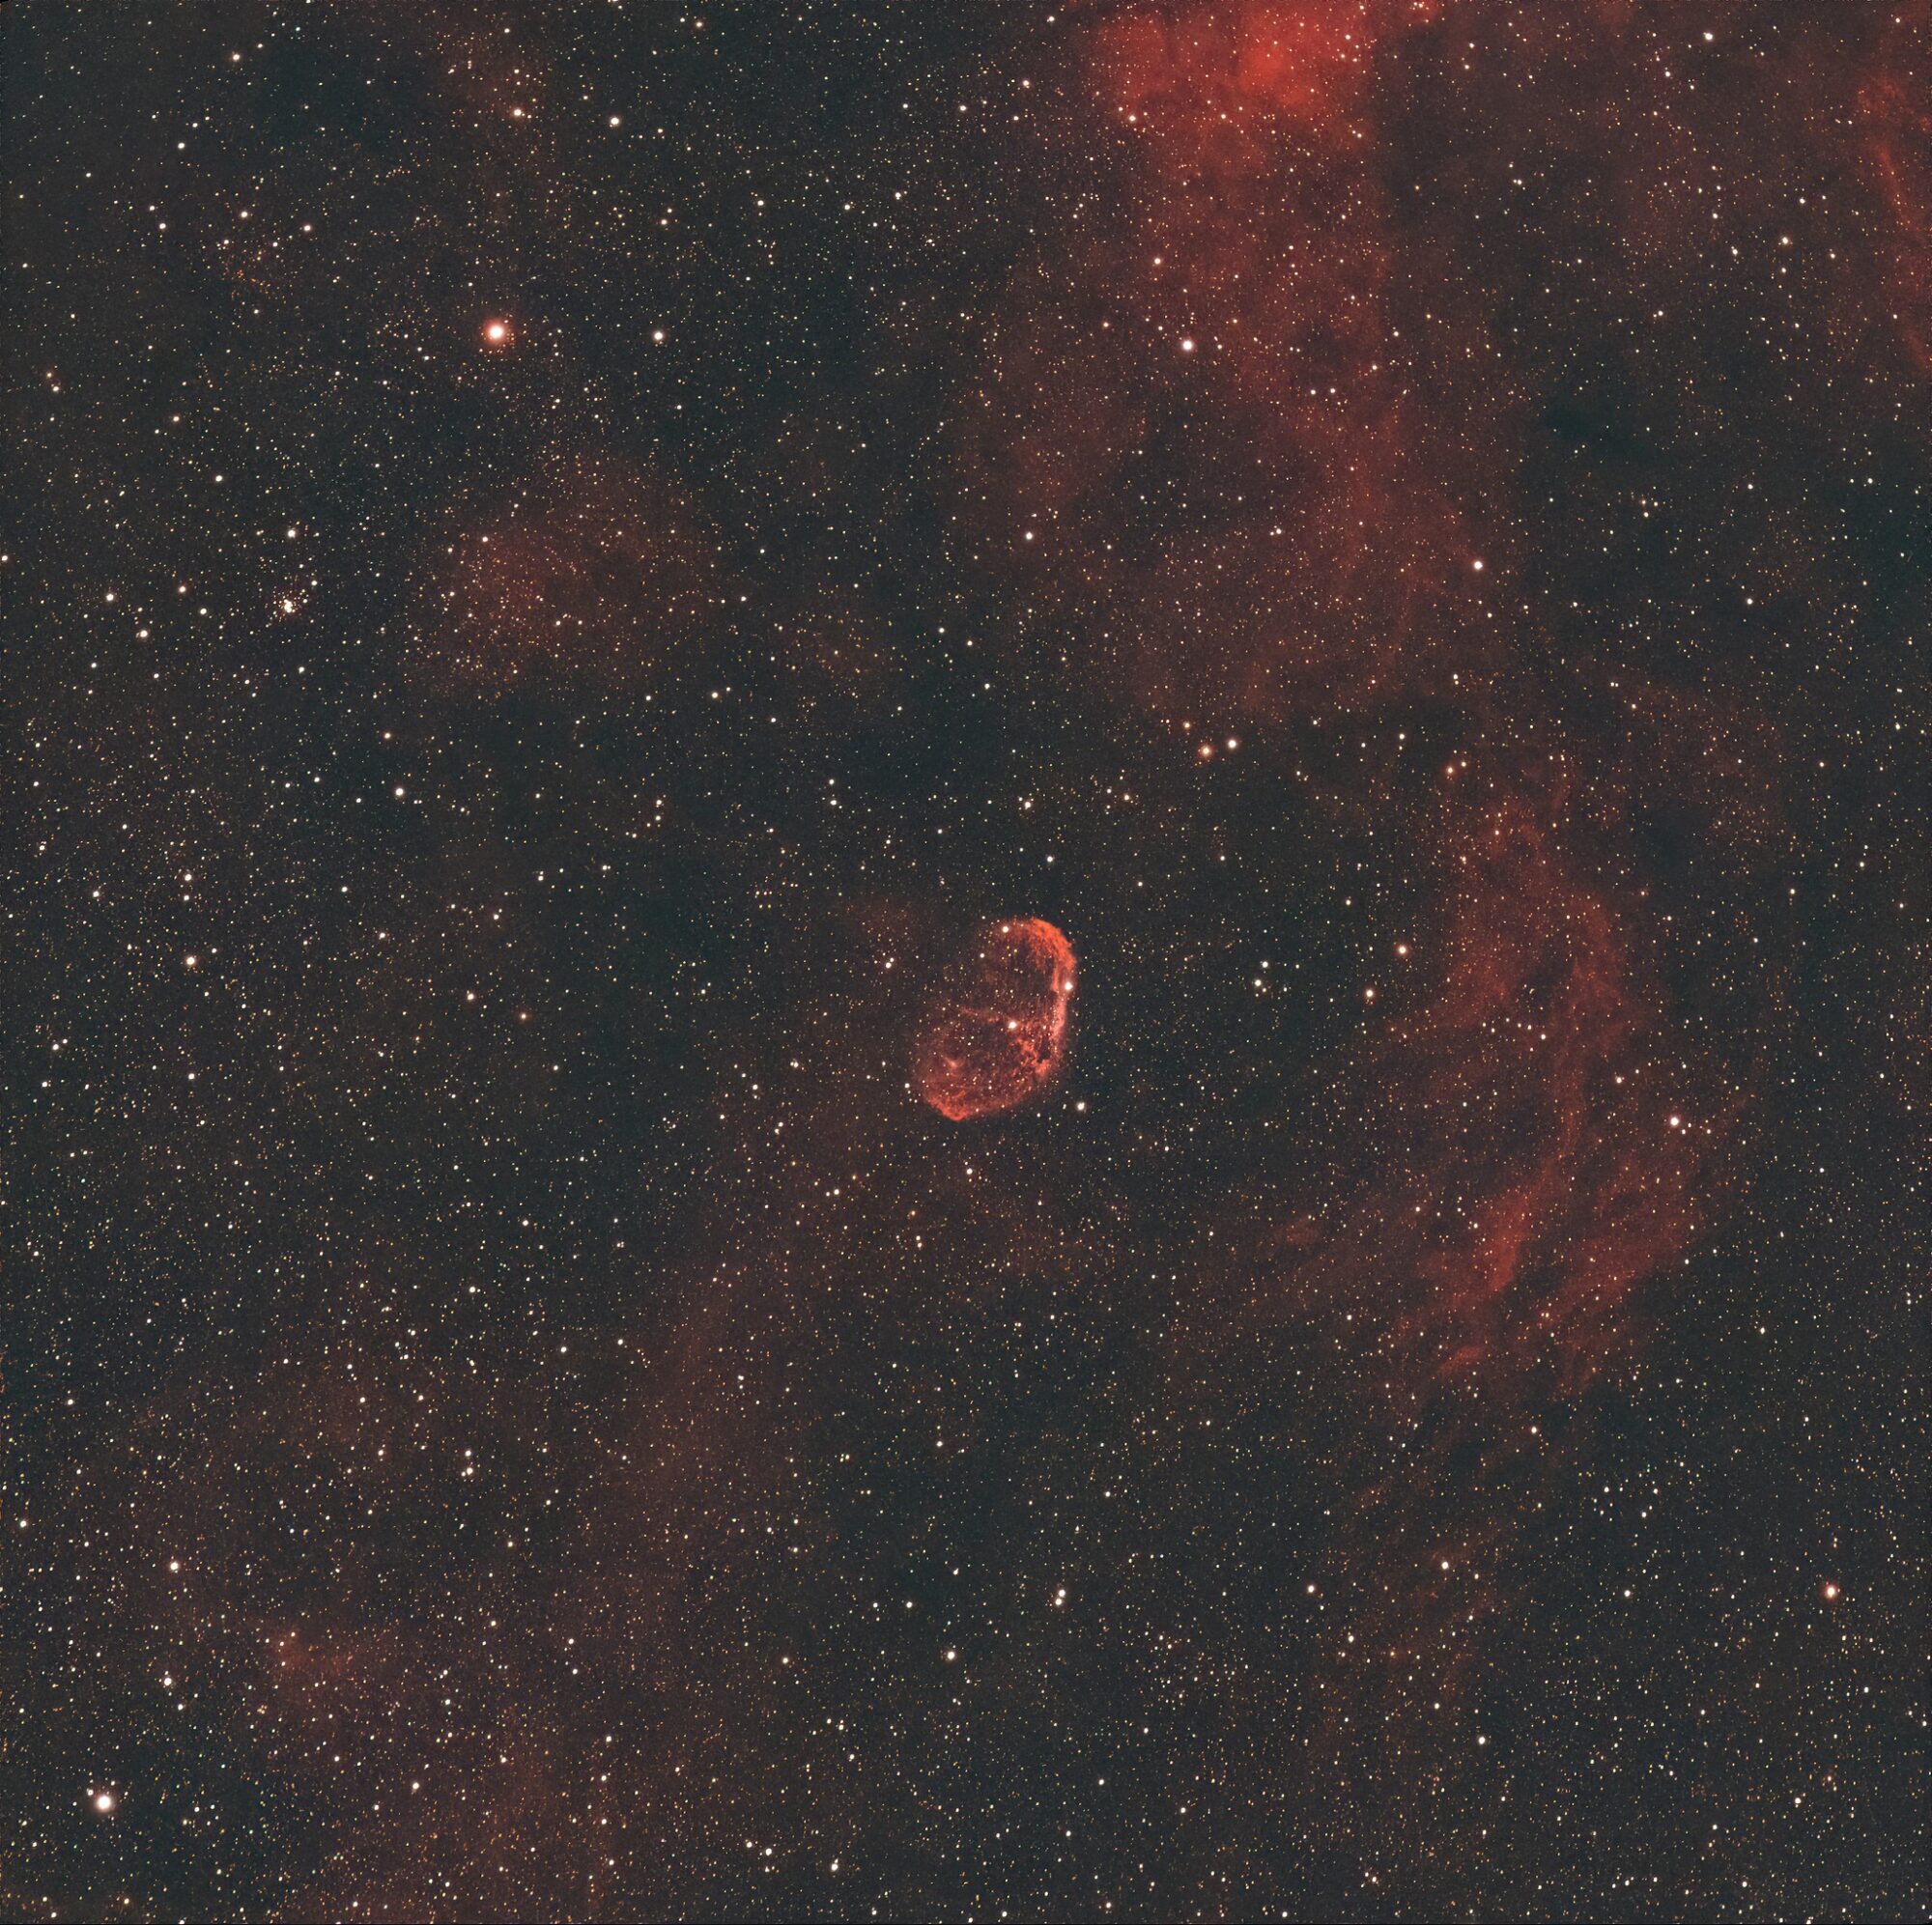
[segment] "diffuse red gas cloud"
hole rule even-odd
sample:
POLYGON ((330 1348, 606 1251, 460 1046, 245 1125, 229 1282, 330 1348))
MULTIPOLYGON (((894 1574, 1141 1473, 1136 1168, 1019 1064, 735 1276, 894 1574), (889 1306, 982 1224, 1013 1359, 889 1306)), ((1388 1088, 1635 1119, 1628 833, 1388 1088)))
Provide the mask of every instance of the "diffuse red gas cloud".
POLYGON ((522 684, 583 685, 613 691, 649 688, 709 631, 721 606, 717 551, 695 503, 668 480, 611 456, 580 452, 554 456, 505 486, 473 490, 452 505, 423 571, 411 660, 424 679, 452 689, 499 694, 522 684))
POLYGON ((1232 5, 1208 1, 1176 8, 1135 5, 1107 17, 1094 35, 1094 67, 1103 99, 1129 122, 1147 121, 1182 161, 1239 160, 1248 143, 1267 140, 1270 122, 1282 122, 1333 139, 1348 131, 1365 71, 1379 39, 1435 17, 1440 0, 1251 0, 1232 5))
POLYGON ((1485 1395, 1505 1395, 1532 1384, 1568 1393, 1585 1384, 1625 1335, 1638 1286, 1688 1247, 1702 1218, 1697 1184, 1707 1147, 1728 1122, 1725 1106, 1690 1088, 1639 936, 1566 853, 1560 833, 1563 797, 1505 795, 1458 807, 1446 851, 1458 884, 1443 902, 1436 986, 1379 1040, 1372 1057, 1401 1094, 1398 1166, 1411 1173, 1403 1261, 1390 1266, 1392 1231, 1368 1239, 1348 1260, 1366 1263, 1397 1288, 1391 1324, 1406 1351, 1440 1378, 1477 1375, 1485 1395))
POLYGON ((1385 164, 1383 63, 1439 50, 1442 6, 1202 0, 1090 14, 1075 57, 1088 100, 1081 152, 1110 152, 1112 215, 1015 280, 987 377, 961 414, 961 518, 979 559, 1024 583, 1023 617, 1047 616, 1081 677, 1166 719, 1216 709, 1293 728, 1345 717, 1371 730, 1427 704, 1482 750, 1433 796, 1382 796, 1379 817, 1430 878, 1409 988, 1371 1011, 1363 1046, 1325 1080, 1347 1127, 1317 1182, 1182 1316, 1181 1347, 1207 1382, 1251 1338, 1341 1314, 1374 1381, 1343 1552, 1378 1612, 1377 1637, 1417 1650, 1431 1639, 1441 1545, 1498 1547, 1528 1502, 1533 1413, 1573 1400, 1643 1326, 1646 1292, 1691 1249, 1719 1201, 1723 1148, 1742 1098, 1696 1063, 1664 986, 1658 926, 1627 860, 1613 858, 1631 782, 1608 737, 1569 760, 1542 750, 1567 734, 1542 671, 1553 646, 1513 583, 1516 535, 1492 504, 1508 497, 1526 430, 1484 291, 1394 207, 1385 164), (1421 1424, 1435 1441, 1384 1481, 1374 1439, 1421 1424))
POLYGON ((1919 7, 1917 16, 1918 44, 1889 46, 1857 100, 1857 123, 1862 158, 1888 219, 1889 231, 1880 241, 1885 290, 1901 339, 1920 375, 1932 375, 1932 7, 1919 7))
POLYGON ((1441 694, 1493 648, 1487 614, 1472 600, 1472 557, 1498 555, 1484 524, 1480 477, 1494 470, 1499 408, 1443 407, 1438 354, 1466 378, 1491 364, 1485 319, 1451 283, 1412 324, 1394 281, 1402 247, 1372 134, 1376 61, 1433 17, 1429 7, 1358 4, 1266 5, 1205 3, 1176 8, 1132 6, 1094 17, 1073 59, 1089 115, 1048 134, 1043 165, 1081 169, 1110 152, 1104 217, 1082 220, 1013 279, 982 381, 959 412, 959 524, 979 559, 1022 573, 1028 606, 1011 644, 1024 652, 1043 627, 1094 675, 1170 720, 1212 706, 1287 718, 1320 704, 1441 694))
POLYGON ((1549 1361, 1543 1384, 1577 1389, 1617 1345, 1642 1282, 1687 1248, 1700 1220, 1698 1163, 1723 1119, 1710 1104, 1692 1123, 1658 1066, 1672 1051, 1671 1026, 1637 900, 1613 900, 1582 855, 1577 822, 1615 810, 1616 778, 1576 770, 1553 786, 1540 758, 1515 747, 1547 645, 1521 607, 1503 613, 1486 597, 1507 569, 1508 530, 1484 528, 1484 496, 1507 490, 1518 424, 1503 385, 1485 387, 1493 329, 1479 298, 1395 217, 1379 170, 1378 67, 1440 25, 1436 0, 1200 0, 1177 7, 1131 5, 1091 16, 1076 57, 1093 121, 1119 136, 1120 219, 1070 255, 1058 292, 1042 301, 1038 274, 1020 276, 1004 326, 1011 345, 964 429, 962 468, 989 559, 997 538, 1029 590, 1081 639, 1085 668, 1159 713, 1216 702, 1283 722, 1428 700, 1459 713, 1470 739, 1497 742, 1478 774, 1405 818, 1435 882, 1436 988, 1383 1032, 1368 1077, 1398 1092, 1400 1122, 1363 1136, 1359 1194, 1293 1262, 1299 1288, 1347 1273, 1373 1280, 1388 1330, 1420 1378, 1518 1379, 1532 1354, 1549 1361), (1161 441, 1171 514, 1134 521, 1148 444, 1161 441))

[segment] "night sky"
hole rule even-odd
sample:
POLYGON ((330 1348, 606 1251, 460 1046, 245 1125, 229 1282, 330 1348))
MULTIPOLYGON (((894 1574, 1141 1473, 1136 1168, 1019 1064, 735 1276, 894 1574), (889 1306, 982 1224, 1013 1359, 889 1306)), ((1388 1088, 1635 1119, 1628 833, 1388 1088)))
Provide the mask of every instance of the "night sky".
POLYGON ((672 0, 16 0, 0 12, 6 393, 0 1241, 0 1914, 33 1918, 1742 1918, 1924 1915, 1928 719, 1932 587, 1932 4, 1891 0, 740 0, 682 13, 672 0))

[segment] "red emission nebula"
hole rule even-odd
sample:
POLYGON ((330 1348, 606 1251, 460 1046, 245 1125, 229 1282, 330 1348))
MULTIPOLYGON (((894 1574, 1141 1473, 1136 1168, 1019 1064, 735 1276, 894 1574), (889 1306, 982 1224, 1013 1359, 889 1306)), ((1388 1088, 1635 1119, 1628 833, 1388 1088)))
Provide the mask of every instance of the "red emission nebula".
POLYGON ((1065 1061, 1076 976, 1073 949, 1065 935, 1048 920, 1028 919, 992 923, 983 930, 959 982, 930 1010, 918 1050, 917 1078, 921 1098, 945 1118, 956 1121, 998 1115, 1020 1107, 1047 1089, 1065 1061))
POLYGON ((1881 1660, 1918 1440, 1886 1406, 1914 1315, 1885 1154, 1928 1097, 1921 850, 1932 328, 1932 4, 1918 0, 1147 0, 670 10, 358 0, 210 5, 147 37, 131 9, 0 9, 23 59, 21 299, 45 312, 9 591, 43 629, 14 709, 28 814, 6 1189, 16 1275, 0 1370, 0 1645, 15 1743, 0 1743, 0 1915, 320 1918, 1918 1916, 1916 1822, 1882 1822, 1868 1759, 1924 1727, 1881 1660), (127 149, 115 186, 75 187, 71 155, 127 149))

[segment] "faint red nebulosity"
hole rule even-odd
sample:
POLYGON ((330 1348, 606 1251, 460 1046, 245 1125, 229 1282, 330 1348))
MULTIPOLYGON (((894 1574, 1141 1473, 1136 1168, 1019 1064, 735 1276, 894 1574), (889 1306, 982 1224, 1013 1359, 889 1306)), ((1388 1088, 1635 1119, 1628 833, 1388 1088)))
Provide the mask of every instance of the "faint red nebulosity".
POLYGON ((1570 1394, 1585 1384, 1624 1336, 1635 1287, 1686 1249, 1700 1221, 1693 1194, 1705 1135, 1670 1114, 1686 1093, 1660 1042, 1660 992, 1634 956, 1630 933, 1602 892, 1583 878, 1527 799, 1493 804, 1463 829, 1454 865, 1464 879, 1447 912, 1444 974, 1435 996, 1389 1037, 1389 1052, 1411 1064, 1425 1175, 1416 1293, 1396 1323, 1441 1373, 1482 1373, 1487 1392, 1537 1381, 1570 1394))
POLYGON ((1928 93, 1923 70, 1915 80, 1890 65, 1860 92, 1857 106, 1863 157, 1892 226, 1881 240, 1886 287, 1894 304, 1894 323, 1918 373, 1932 375, 1932 95, 1928 93))
MULTIPOLYGON (((1014 277, 988 374, 957 413, 959 525, 977 558, 1026 572, 1029 618, 1010 633, 1014 649, 1031 651, 1037 623, 1119 696, 1166 718, 1183 704, 1279 718, 1331 703, 1442 698, 1493 656, 1495 635, 1466 555, 1510 556, 1477 479, 1493 470, 1506 399, 1479 411, 1439 400, 1491 354, 1479 303, 1446 283, 1427 317, 1409 316, 1394 265, 1405 243, 1372 140, 1377 63, 1435 17, 1435 6, 1347 0, 1283 6, 1205 0, 1172 9, 1137 4, 1107 14, 1090 28, 1081 64, 1091 116, 1120 135, 1116 215, 1014 277)), ((1077 122, 1054 159, 1089 167, 1097 127, 1077 122)))
MULTIPOLYGON (((1166 721, 1208 708, 1333 739, 1397 734, 1420 712, 1454 729, 1460 746, 1441 792, 1422 801, 1401 777, 1331 798, 1339 820, 1363 810, 1416 867, 1418 923, 1401 982, 1365 993, 1363 1036, 1321 1066, 1322 1125, 1281 1132, 1295 1164, 1256 1190, 1251 1241, 1229 1233, 1173 1327, 1177 1394, 1218 1405, 1243 1358, 1267 1373, 1278 1341, 1298 1374, 1319 1340, 1345 1410, 1337 1580, 1357 1587, 1361 1633, 1424 1691, 1450 1688, 1480 1618, 1513 1594, 1508 1551, 1550 1489, 1555 1437, 1587 1434, 1586 1390, 1638 1346, 1668 1286, 1719 1206, 1748 1081, 1708 1067, 1679 1011, 1632 828, 1651 759, 1676 766, 1674 804, 1743 868, 1781 835, 1777 794, 1762 774, 1770 728, 1719 693, 1642 689, 1634 665, 1612 680, 1625 735, 1572 717, 1548 668, 1567 648, 1530 590, 1540 565, 1504 505, 1548 429, 1535 394, 1507 380, 1506 327, 1492 294, 1391 178, 1389 135, 1417 94, 1469 70, 1435 0, 1136 0, 1090 18, 1077 60, 1089 114, 1044 135, 1055 166, 1093 169, 1110 217, 1065 233, 1011 277, 990 357, 956 414, 957 525, 972 561, 1019 587, 1007 644, 1034 659, 1044 634, 1076 682, 1166 721)), ((1923 232, 1902 136, 1883 148, 1901 235, 1923 232)), ((1356 1655, 1317 1684, 1359 1730, 1368 1676, 1356 1655)), ((1625 0, 1594 0, 1591 30, 1616 44, 1634 25, 1625 0)), ((1644 227, 1662 259, 1684 238, 1661 217, 1644 227)))
MULTIPOLYGON (((1094 106, 1143 138, 1124 167, 1142 188, 1108 238, 1059 264, 1065 291, 1043 301, 1033 275, 1017 283, 1000 367, 963 431, 967 498, 1041 533, 1014 555, 1036 606, 1049 606, 1124 695, 1161 711, 1181 691, 1287 722, 1341 709, 1368 717, 1417 700, 1452 705, 1479 739, 1522 706, 1526 665, 1548 644, 1496 606, 1512 561, 1507 531, 1484 524, 1482 478, 1507 474, 1514 422, 1506 396, 1478 412, 1441 405, 1467 378, 1423 362, 1436 337, 1465 368, 1490 354, 1483 303, 1439 274, 1422 328, 1410 327, 1391 264, 1413 252, 1377 174, 1376 64, 1442 14, 1435 0, 1200 0, 1112 11, 1089 29, 1084 68, 1094 106), (1219 470, 1243 469, 1239 510, 1168 528, 1122 528, 1118 509, 1152 439, 1210 499, 1219 470), (1169 359, 1185 324, 1187 375, 1145 380, 1148 336, 1169 359)), ((1511 1401, 1579 1391, 1627 1336, 1641 1284, 1687 1250, 1702 1219, 1702 1164, 1731 1120, 1717 1099, 1682 1128, 1667 1116, 1698 1105, 1662 1066, 1684 1062, 1639 907, 1595 878, 1578 851, 1622 791, 1600 773, 1551 786, 1526 757, 1501 756, 1414 825, 1435 890, 1435 989, 1394 1014, 1362 1076, 1402 1095, 1396 1117, 1363 1136, 1356 1192, 1274 1252, 1287 1298, 1337 1288, 1386 1333, 1399 1400, 1456 1382, 1511 1401)), ((1712 798, 1741 837, 1772 833, 1768 808, 1745 790, 1712 798)))
POLYGON ((452 505, 443 538, 425 560, 412 662, 430 680, 473 692, 499 694, 526 682, 632 689, 651 682, 703 632, 719 605, 717 555, 695 503, 666 478, 601 453, 555 456, 512 486, 452 505))
MULTIPOLYGON (((1471 1652, 1470 1628, 1511 1592, 1504 1553, 1549 1474, 1546 1433, 1643 1330, 1659 1286, 1710 1220, 1742 1097, 1699 1062, 1673 1011, 1640 879, 1597 856, 1624 819, 1631 778, 1606 750, 1558 776, 1520 745, 1537 664, 1551 646, 1529 605, 1509 606, 1515 544, 1487 502, 1520 461, 1522 420, 1505 390, 1470 410, 1468 370, 1495 360, 1485 299, 1394 208, 1380 165, 1379 70, 1440 6, 1202 1, 1118 10, 1090 29, 1085 67, 1094 110, 1125 136, 1123 213, 1105 237, 1015 286, 998 370, 964 419, 965 509, 1040 531, 1012 560, 1097 680, 1158 714, 1181 697, 1291 724, 1347 714, 1368 728, 1418 702, 1455 712, 1469 740, 1498 745, 1406 818, 1428 928, 1405 986, 1365 1005, 1384 1013, 1323 1081, 1350 1125, 1307 1187, 1292 1179, 1247 1253, 1181 1314, 1176 1362, 1212 1398, 1236 1348, 1277 1330, 1292 1346, 1335 1315, 1365 1376, 1340 1559, 1361 1592, 1361 1635, 1445 1691, 1471 1652), (1238 467, 1243 487, 1222 511, 1122 526, 1150 441, 1187 478, 1171 495, 1219 504, 1218 476, 1238 467), (1379 1454, 1383 1435, 1409 1438, 1398 1468, 1379 1454)), ((1665 698, 1644 704, 1644 726, 1686 738, 1683 792, 1743 859, 1777 832, 1776 805, 1710 747, 1731 737, 1721 706, 1665 698)), ((1335 1704, 1359 1711, 1368 1677, 1344 1661, 1335 1704)))
POLYGON ((1424 23, 1437 12, 1435 0, 1207 0, 1174 9, 1136 5, 1111 16, 1096 33, 1093 59, 1101 95, 1130 125, 1146 127, 1173 148, 1176 159, 1203 166, 1226 165, 1262 134, 1268 118, 1332 138, 1343 131, 1378 42, 1392 31, 1424 23))
POLYGON ((1641 1286, 1689 1250, 1705 1218, 1713 1157, 1733 1129, 1735 1101, 1699 1076, 1630 920, 1564 847, 1563 801, 1520 787, 1449 806, 1428 948, 1435 977, 1335 1073, 1334 1086, 1366 1119, 1339 1194, 1262 1239, 1241 1293, 1249 1328, 1297 1321, 1338 1305, 1385 1359, 1383 1394, 1393 1411, 1409 1411, 1449 1388, 1475 1392, 1488 1418, 1579 1393, 1640 1327, 1641 1286))
POLYGON ((931 1008, 916 1053, 916 1082, 922 1100, 953 1122, 1003 1114, 1025 1104, 1048 1087, 1065 1061, 1075 978, 1075 958, 1068 940, 1054 924, 1038 918, 988 923, 956 984, 931 1008))

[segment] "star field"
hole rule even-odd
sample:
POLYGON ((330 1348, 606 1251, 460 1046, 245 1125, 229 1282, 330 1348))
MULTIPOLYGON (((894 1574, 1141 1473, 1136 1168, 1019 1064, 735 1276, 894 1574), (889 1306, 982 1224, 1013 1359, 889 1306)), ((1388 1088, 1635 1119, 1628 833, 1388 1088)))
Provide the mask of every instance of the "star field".
POLYGON ((1928 619, 1932 607, 1932 14, 1923 0, 1115 0, 1054 5, 217 0, 183 9, 25 0, 0 12, 10 455, 0 554, 9 835, 0 1215, 0 1913, 16 1918, 1892 1918, 1923 1912, 1928 619))

